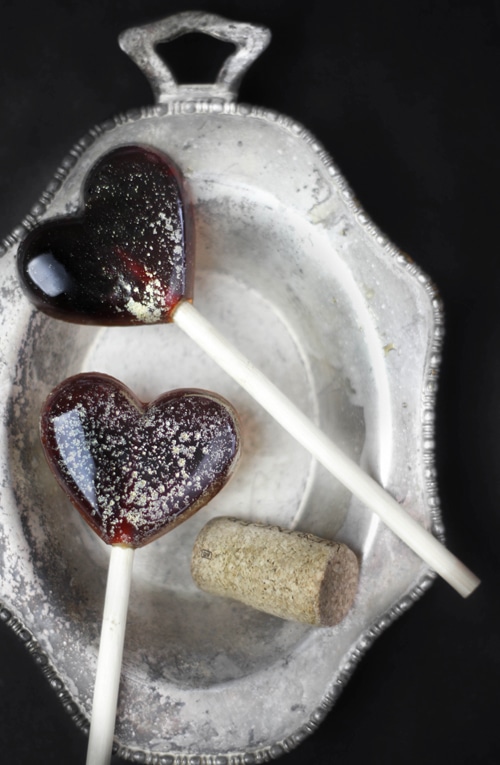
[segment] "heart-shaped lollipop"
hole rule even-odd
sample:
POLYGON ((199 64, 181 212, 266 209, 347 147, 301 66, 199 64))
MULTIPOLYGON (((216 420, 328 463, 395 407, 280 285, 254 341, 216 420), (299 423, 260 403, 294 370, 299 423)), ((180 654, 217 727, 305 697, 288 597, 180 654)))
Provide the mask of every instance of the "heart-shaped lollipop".
POLYGON ((30 233, 19 248, 18 264, 23 288, 38 308, 55 317, 78 323, 109 325, 126 325, 167 322, 174 307, 183 298, 192 298, 192 223, 191 206, 183 202, 184 191, 182 178, 174 163, 151 148, 133 145, 120 147, 104 156, 90 171, 83 188, 83 209, 79 217, 60 218, 45 222, 30 233))
POLYGON ((229 478, 239 453, 239 431, 235 412, 225 400, 214 394, 196 390, 178 390, 165 394, 148 405, 142 404, 126 386, 108 375, 89 373, 68 378, 51 393, 44 406, 41 418, 41 437, 47 459, 56 478, 87 522, 106 543, 141 547, 185 520, 216 495, 229 478))
POLYGON ((31 232, 19 249, 19 268, 23 286, 35 305, 53 316, 80 323, 129 324, 173 321, 196 342, 333 475, 341 481, 359 500, 371 509, 434 570, 440 574, 466 597, 480 584, 478 578, 471 572, 369 475, 355 462, 350 459, 237 349, 196 310, 189 300, 192 282, 190 205, 182 202, 182 181, 170 158, 154 150, 139 146, 127 146, 115 150, 101 158, 89 174, 84 190, 85 208, 83 218, 47 222, 31 232))
POLYGON ((92 715, 86 765, 106 765, 110 762, 134 551, 175 527, 207 503, 225 485, 239 457, 240 441, 236 413, 227 401, 217 395, 198 390, 179 390, 164 394, 148 405, 141 403, 127 387, 107 374, 87 373, 68 378, 52 391, 41 411, 41 439, 48 462, 57 479, 84 518, 102 539, 111 545, 111 551, 94 691, 92 715))

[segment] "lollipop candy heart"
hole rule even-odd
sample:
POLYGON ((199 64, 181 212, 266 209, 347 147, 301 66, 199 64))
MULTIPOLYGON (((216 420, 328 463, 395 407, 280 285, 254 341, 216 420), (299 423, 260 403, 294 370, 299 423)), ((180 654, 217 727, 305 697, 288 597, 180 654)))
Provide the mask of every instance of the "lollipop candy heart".
MULTIPOLYGON (((398 500, 354 461, 346 456, 316 425, 206 319, 192 306, 192 209, 182 200, 180 175, 170 159, 153 149, 133 145, 120 147, 101 158, 89 173, 84 190, 84 212, 80 219, 66 218, 47 222, 30 233, 18 250, 18 265, 23 287, 35 306, 55 317, 81 323, 119 325, 141 324, 173 321, 234 379, 335 477, 379 518, 435 571, 441 575, 466 598, 478 585, 480 580, 399 504, 398 500)), ((88 511, 89 498, 79 499, 87 509, 88 523, 95 523, 96 510, 88 511)), ((115 540, 114 530, 109 530, 110 540, 115 540)))
POLYGON ((225 484, 232 472, 239 454, 239 430, 235 412, 225 400, 214 394, 196 390, 179 390, 164 394, 148 405, 142 404, 126 386, 108 375, 88 373, 68 378, 52 391, 43 408, 41 419, 41 437, 46 457, 56 478, 86 521, 107 544, 140 547, 158 537, 189 517, 209 501, 225 484))
POLYGON ((23 288, 35 306, 54 317, 78 323, 108 325, 128 325, 167 322, 173 309, 181 299, 192 297, 193 247, 191 206, 183 200, 185 194, 181 175, 171 159, 151 148, 134 145, 120 147, 103 156, 90 171, 83 188, 83 209, 80 217, 67 217, 46 221, 32 231, 19 248, 18 267, 23 288))

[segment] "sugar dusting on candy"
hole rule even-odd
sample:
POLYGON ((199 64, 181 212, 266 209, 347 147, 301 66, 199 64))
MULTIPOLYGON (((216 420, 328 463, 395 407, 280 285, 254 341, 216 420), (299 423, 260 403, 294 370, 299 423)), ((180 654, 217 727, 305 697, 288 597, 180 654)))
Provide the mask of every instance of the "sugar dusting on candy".
POLYGON ((139 402, 130 390, 113 378, 90 372, 70 378, 59 385, 48 398, 41 415, 41 437, 47 459, 56 478, 85 519, 105 542, 140 547, 156 538, 189 517, 212 498, 225 484, 233 471, 239 452, 239 430, 234 410, 225 400, 214 394, 196 390, 181 390, 165 394, 147 406, 139 402))
POLYGON ((48 220, 33 230, 19 246, 18 268, 23 289, 37 307, 52 316, 77 323, 112 325, 150 324, 170 321, 172 311, 180 300, 192 298, 193 278, 193 229, 192 212, 180 172, 170 158, 151 148, 132 145, 120 147, 103 156, 91 169, 84 184, 82 210, 79 216, 48 220))

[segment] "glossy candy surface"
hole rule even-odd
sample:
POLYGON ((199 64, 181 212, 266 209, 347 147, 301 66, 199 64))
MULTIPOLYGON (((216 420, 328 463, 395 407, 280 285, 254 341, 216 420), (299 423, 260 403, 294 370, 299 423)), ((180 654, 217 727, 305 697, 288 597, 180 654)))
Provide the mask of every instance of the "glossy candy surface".
POLYGON ((52 391, 43 408, 41 418, 41 437, 46 457, 57 480, 87 522, 106 543, 139 547, 153 540, 188 518, 217 494, 231 475, 239 454, 239 430, 235 412, 225 400, 214 394, 196 390, 178 390, 164 394, 149 404, 142 404, 128 388, 112 377, 96 373, 87 373, 68 378, 52 391))
POLYGON ((192 220, 190 204, 185 202, 182 177, 171 159, 151 148, 133 145, 119 147, 102 157, 91 169, 84 184, 82 210, 79 217, 58 218, 44 222, 28 234, 18 250, 18 267, 23 289, 36 307, 54 317, 77 323, 108 325, 129 325, 168 322, 173 309, 182 298, 192 299, 193 263, 192 220))

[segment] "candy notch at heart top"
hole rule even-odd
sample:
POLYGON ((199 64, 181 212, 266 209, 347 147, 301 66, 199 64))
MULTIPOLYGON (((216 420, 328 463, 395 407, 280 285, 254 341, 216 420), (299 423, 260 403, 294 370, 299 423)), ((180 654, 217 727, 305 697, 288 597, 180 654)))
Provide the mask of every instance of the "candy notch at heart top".
POLYGON ((96 373, 87 373, 68 378, 52 391, 43 408, 41 418, 41 437, 46 457, 57 480, 86 521, 107 544, 138 548, 157 538, 188 518, 215 496, 229 479, 239 457, 240 441, 237 415, 229 403, 215 394, 197 390, 177 390, 163 395, 148 405, 141 403, 127 387, 112 377, 96 373))
POLYGON ((133 145, 120 147, 103 156, 92 168, 84 183, 82 211, 79 216, 48 220, 32 230, 19 247, 18 268, 23 289, 36 307, 53 317, 76 323, 107 325, 128 325, 169 322, 172 311, 181 299, 192 299, 194 256, 192 212, 180 171, 169 157, 149 147, 133 145))

